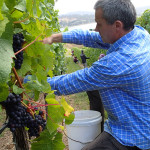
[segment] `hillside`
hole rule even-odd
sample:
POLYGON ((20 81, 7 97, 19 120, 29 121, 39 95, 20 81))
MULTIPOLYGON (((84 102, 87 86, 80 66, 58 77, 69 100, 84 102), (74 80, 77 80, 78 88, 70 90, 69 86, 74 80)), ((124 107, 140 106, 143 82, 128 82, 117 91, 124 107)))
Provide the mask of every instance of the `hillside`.
POLYGON ((63 27, 70 26, 74 26, 84 24, 90 23, 94 22, 94 14, 90 13, 86 12, 88 13, 81 13, 77 12, 75 13, 67 14, 59 16, 59 22, 62 28, 63 27))
MULTIPOLYGON (((69 27, 74 26, 85 24, 91 23, 95 22, 94 18, 95 18, 94 16, 95 14, 91 12, 84 12, 80 11, 82 12, 77 11, 79 12, 74 12, 61 15, 58 17, 59 19, 60 26, 63 28, 67 26, 69 27)), ((138 17, 142 15, 142 14, 146 9, 150 9, 150 5, 145 7, 140 7, 136 8, 137 15, 138 17)))

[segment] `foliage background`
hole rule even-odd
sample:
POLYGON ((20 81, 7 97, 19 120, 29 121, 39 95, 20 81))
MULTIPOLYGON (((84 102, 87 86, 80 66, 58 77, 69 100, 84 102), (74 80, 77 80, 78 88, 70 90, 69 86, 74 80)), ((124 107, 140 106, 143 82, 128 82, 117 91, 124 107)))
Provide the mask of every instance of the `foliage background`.
POLYGON ((80 62, 82 62, 81 59, 80 54, 81 56, 81 50, 83 50, 85 55, 87 55, 85 56, 90 58, 91 59, 87 59, 87 65, 90 66, 96 61, 98 60, 100 54, 102 54, 102 53, 106 55, 106 50, 102 49, 95 48, 91 48, 85 47, 81 48, 73 47, 75 48, 70 49, 74 51, 74 56, 78 56, 77 57, 80 62))

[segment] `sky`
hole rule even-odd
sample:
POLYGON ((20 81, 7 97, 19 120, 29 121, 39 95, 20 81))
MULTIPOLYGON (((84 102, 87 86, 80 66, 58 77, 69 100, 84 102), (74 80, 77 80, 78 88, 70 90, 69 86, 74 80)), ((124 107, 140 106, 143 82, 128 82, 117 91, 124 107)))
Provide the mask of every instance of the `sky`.
MULTIPOLYGON (((94 5, 97 0, 58 0, 55 4, 55 9, 58 9, 59 11, 59 15, 64 14, 71 12, 78 11, 90 11, 94 13, 94 8, 93 10, 94 5)), ((131 0, 135 7, 137 7, 150 6, 150 0, 131 0)))

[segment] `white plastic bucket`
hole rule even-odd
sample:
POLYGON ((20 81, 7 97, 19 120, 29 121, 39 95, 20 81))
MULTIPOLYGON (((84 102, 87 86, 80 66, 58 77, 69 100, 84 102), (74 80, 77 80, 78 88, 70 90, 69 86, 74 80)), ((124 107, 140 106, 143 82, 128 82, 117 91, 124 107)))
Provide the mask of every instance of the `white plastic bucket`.
POLYGON ((75 111, 75 118, 72 124, 68 125, 66 125, 67 134, 68 136, 68 140, 69 150, 80 150, 86 145, 94 140, 101 132, 101 126, 102 118, 100 112, 95 111, 91 110, 81 110, 79 111, 75 111))

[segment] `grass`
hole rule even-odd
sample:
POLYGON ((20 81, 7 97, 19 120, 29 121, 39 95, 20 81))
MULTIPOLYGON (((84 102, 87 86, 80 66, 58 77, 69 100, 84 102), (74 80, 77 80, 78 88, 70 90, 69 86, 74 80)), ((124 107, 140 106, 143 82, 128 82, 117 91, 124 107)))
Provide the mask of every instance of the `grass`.
POLYGON ((88 110, 89 108, 89 100, 87 95, 86 92, 81 92, 83 93, 77 93, 73 95, 72 96, 72 97, 74 100, 75 109, 82 110, 88 110))
POLYGON ((78 70, 83 69, 83 67, 81 63, 80 62, 76 63, 73 62, 73 57, 66 57, 65 60, 66 65, 67 69, 66 72, 68 74, 74 72, 78 70))

